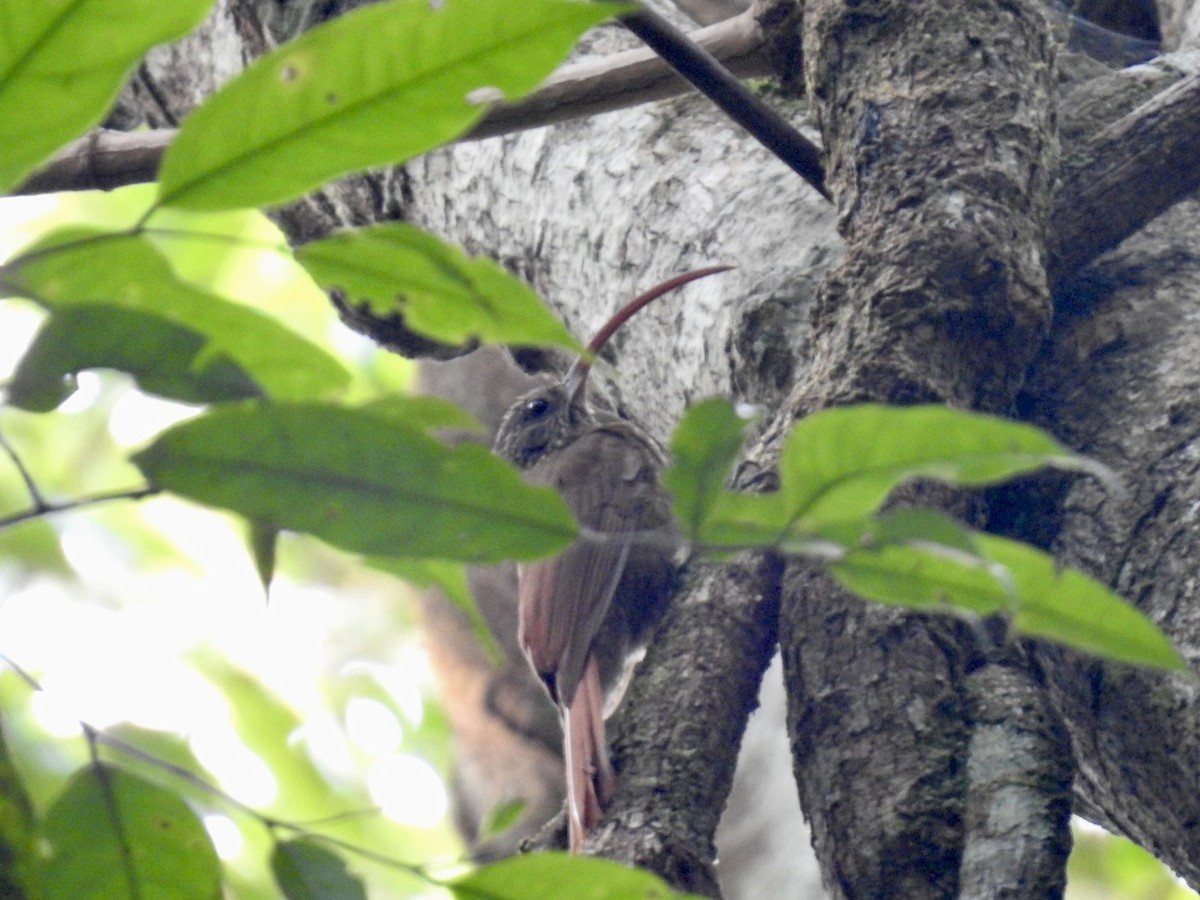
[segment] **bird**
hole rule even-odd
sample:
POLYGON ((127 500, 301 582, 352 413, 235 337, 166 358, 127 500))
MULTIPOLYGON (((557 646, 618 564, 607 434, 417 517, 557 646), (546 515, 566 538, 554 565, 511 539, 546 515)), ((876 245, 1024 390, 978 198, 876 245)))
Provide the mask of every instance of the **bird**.
POLYGON ((561 379, 543 377, 543 384, 516 400, 503 417, 493 449, 521 469, 527 483, 554 488, 564 499, 582 529, 580 538, 554 558, 518 565, 518 643, 560 714, 566 772, 569 848, 577 854, 616 790, 616 778, 607 749, 604 720, 620 700, 635 654, 646 645, 663 614, 678 572, 680 547, 669 497, 659 480, 666 461, 657 444, 637 424, 589 400, 587 390, 590 360, 632 315, 658 297, 693 280, 728 270, 731 266, 714 266, 679 275, 645 292, 623 307, 600 329, 561 379))

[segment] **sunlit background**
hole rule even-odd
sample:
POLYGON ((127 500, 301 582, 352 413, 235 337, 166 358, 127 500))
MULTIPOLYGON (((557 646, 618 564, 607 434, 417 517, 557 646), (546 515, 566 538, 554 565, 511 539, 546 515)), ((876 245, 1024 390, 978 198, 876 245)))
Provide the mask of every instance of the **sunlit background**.
MULTIPOLYGON (((89 759, 80 720, 206 777, 237 801, 269 816, 312 827, 401 862, 452 864, 464 851, 447 824, 448 730, 431 690, 410 593, 402 583, 311 539, 287 534, 281 540, 278 569, 267 596, 254 566, 242 524, 233 517, 161 495, 141 502, 120 501, 54 514, 0 531, 0 652, 34 678, 43 690, 35 692, 11 667, 0 667, 0 700, 6 732, 39 810, 49 805, 71 771, 89 759)), ((253 244, 248 250, 166 234, 156 240, 182 274, 221 294, 247 298, 342 358, 355 375, 350 397, 360 399, 405 388, 412 367, 340 325, 327 299, 306 281, 283 253, 263 252, 261 244, 283 241, 264 218, 251 214, 157 218, 162 227, 238 235, 253 244)), ((198 409, 141 394, 123 374, 86 372, 73 395, 52 415, 0 410, 0 433, 14 447, 50 503, 137 486, 142 478, 124 459, 163 428, 198 409)), ((103 755, 184 792, 202 814, 238 897, 276 897, 266 867, 271 833, 255 818, 137 759, 106 749, 103 755)), ((149 202, 146 188, 118 192, 0 200, 0 259, 59 222, 131 223, 149 202)), ((7 380, 44 316, 36 306, 22 301, 0 302, 0 380, 7 380)), ((437 890, 393 867, 344 855, 371 886, 371 897, 437 895, 437 890)), ((30 507, 30 497, 10 458, 0 456, 0 517, 30 507)))
MULTIPOLYGON (((448 728, 432 691, 410 595, 403 584, 311 539, 285 535, 269 597, 258 578, 242 523, 232 517, 165 496, 139 502, 119 501, 44 516, 0 531, 0 653, 39 683, 37 692, 9 664, 0 665, 0 718, 35 803, 44 812, 73 770, 89 759, 81 720, 174 765, 203 774, 236 805, 141 759, 109 749, 104 754, 184 793, 200 813, 224 862, 230 891, 239 898, 277 897, 267 869, 272 831, 246 809, 327 833, 395 861, 431 866, 434 874, 449 873, 465 852, 447 823, 448 728)), ((160 227, 239 236, 244 245, 161 234, 155 240, 181 273, 219 294, 246 298, 341 357, 353 373, 352 400, 405 389, 411 366, 340 325, 329 303, 283 254, 263 249, 283 240, 258 214, 202 216, 162 212, 160 227)), ((123 459, 157 432, 197 409, 145 396, 120 374, 82 373, 75 393, 55 413, 38 415, 0 408, 0 432, 20 456, 51 503, 141 485, 140 475, 123 459)), ((1163 900, 1193 896, 1145 852, 1082 824, 1078 829, 1068 894, 1074 900, 1163 900)), ((134 222, 150 200, 149 188, 0 200, 0 260, 60 222, 113 226, 134 222)), ((32 303, 0 301, 0 380, 7 379, 44 316, 32 303)), ((374 897, 439 896, 438 888, 384 861, 345 854, 374 897)), ((16 467, 5 455, 0 458, 0 517, 31 507, 30 497, 16 467)))

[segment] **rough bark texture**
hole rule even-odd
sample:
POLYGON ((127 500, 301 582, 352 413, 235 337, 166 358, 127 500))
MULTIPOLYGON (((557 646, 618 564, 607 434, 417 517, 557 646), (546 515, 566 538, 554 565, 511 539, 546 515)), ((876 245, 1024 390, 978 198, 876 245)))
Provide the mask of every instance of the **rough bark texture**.
POLYGON ((1157 4, 1161 31, 1164 46, 1170 50, 1200 47, 1200 8, 1190 0, 1158 0, 1157 4))
POLYGON ((1200 74, 1189 74, 1164 89, 1175 73, 1165 71, 1146 83, 1160 89, 1149 99, 1078 146, 1070 165, 1064 165, 1057 188, 1056 209, 1051 222, 1048 269, 1055 285, 1086 263, 1173 205, 1179 197, 1191 192, 1200 179, 1200 98, 1200 74), (1150 178, 1137 159, 1144 154, 1166 164, 1150 178))
POLYGON ((764 672, 774 652, 777 562, 766 558, 754 564, 699 568, 673 607, 658 639, 648 651, 643 676, 634 681, 624 707, 618 712, 612 744, 621 784, 620 792, 589 846, 602 854, 661 872, 672 884, 710 896, 718 895, 713 837, 732 782, 737 751, 764 672))
MULTIPOLYGON (((1157 90, 1165 69, 1147 67, 1068 86, 1054 79, 1046 26, 1032 0, 810 2, 803 12, 805 70, 837 203, 837 216, 808 188, 698 99, 690 97, 441 151, 397 170, 351 178, 277 214, 292 240, 303 241, 347 225, 404 217, 500 261, 539 288, 576 334, 585 335, 637 290, 691 266, 728 261, 739 269, 647 310, 612 343, 613 397, 662 440, 688 402, 717 392, 765 406, 768 423, 739 474, 740 486, 769 490, 778 437, 795 416, 832 404, 870 398, 901 402, 933 400, 1023 415, 1120 471, 1129 490, 1107 496, 1092 483, 1022 485, 989 498, 996 526, 1050 546, 1149 611, 1193 662, 1200 651, 1194 560, 1200 549, 1198 296, 1197 204, 1176 206, 1084 274, 1056 273, 1060 301, 1051 331, 1044 234, 1055 173, 1055 97, 1064 99, 1064 155, 1157 90)), ((971 674, 995 655, 981 633, 952 622, 865 605, 840 593, 813 570, 755 556, 730 567, 696 566, 645 662, 612 729, 622 788, 590 849, 657 868, 679 885, 714 894, 713 837, 762 672, 772 656, 778 615, 786 673, 794 770, 828 890, 835 896, 951 896, 975 883, 988 818, 972 773, 985 733, 1016 716, 1018 733, 1060 741, 1056 716, 1070 729, 1077 809, 1151 848, 1194 885, 1200 885, 1200 774, 1195 688, 1182 680, 1106 665, 1039 645, 1018 661, 1020 695, 979 688, 971 674)), ((201 35, 150 57, 112 124, 173 125, 216 84, 301 24, 338 6, 224 0, 201 35)), ((1163 38, 1183 42, 1197 4, 1172 0, 1163 38)), ((605 28, 588 43, 594 50, 628 43, 619 29, 605 28)), ((488 671, 470 669, 475 706, 486 705, 488 671)), ((1049 801, 1041 823, 1053 846, 1062 806, 1049 801)), ((399 328, 381 339, 414 348, 399 328)), ((778 101, 799 121, 804 104, 778 101)))
POLYGON ((1070 739, 1042 689, 1022 666, 987 664, 968 677, 967 693, 972 734, 968 748, 967 793, 964 820, 966 837, 960 873, 960 898, 1012 897, 1061 897, 1065 887, 1065 862, 1071 848, 1070 828, 1072 771, 1070 739))
POLYGON ((870 397, 899 403, 938 398, 956 405, 1005 409, 1023 378, 1025 365, 1048 325, 1050 309, 1042 263, 1043 228, 1057 155, 1049 45, 1045 22, 1035 4, 926 4, 919 12, 905 4, 809 3, 805 9, 808 85, 830 153, 829 181, 838 198, 839 230, 847 244, 847 258, 824 287, 816 315, 818 356, 800 391, 821 390, 816 406, 870 397))
MULTIPOLYGON (((1195 200, 1179 205, 1079 277, 1063 294, 1053 340, 1035 366, 1024 401, 1033 420, 1057 432, 1064 441, 1115 468, 1126 490, 1110 495, 1090 481, 1072 486, 1058 509, 1043 496, 1049 519, 1062 517, 1052 541, 1064 563, 1080 566, 1134 602, 1162 626, 1194 667, 1200 655, 1200 601, 1194 563, 1200 540, 1200 483, 1197 479, 1197 405, 1200 375, 1196 350, 1200 329, 1194 301, 1200 290, 1200 256, 1195 243, 1200 206, 1195 200)), ((1200 825, 1200 726, 1194 682, 1123 667, 1105 666, 1050 648, 1039 648, 1038 657, 1059 708, 1070 727, 1078 761, 1077 794, 1080 812, 1127 835, 1159 855, 1194 886, 1200 885, 1200 825)), ((1032 523, 1024 521, 1018 533, 1037 539, 1032 523)))
MULTIPOLYGON (((789 401, 788 415, 866 399, 903 403, 934 401, 1000 411, 1010 406, 1029 359, 1049 325, 1050 306, 1043 265, 1043 229, 1057 157, 1053 71, 1046 23, 1036 5, 1016 3, 843 4, 832 0, 805 5, 805 54, 808 82, 829 151, 829 183, 837 200, 847 258, 827 279, 817 302, 814 359, 789 401)), ((846 595, 810 566, 792 565, 784 587, 781 630, 798 783, 829 889, 838 897, 953 897, 959 892, 970 727, 963 679, 978 652, 943 622, 875 607, 846 595)))

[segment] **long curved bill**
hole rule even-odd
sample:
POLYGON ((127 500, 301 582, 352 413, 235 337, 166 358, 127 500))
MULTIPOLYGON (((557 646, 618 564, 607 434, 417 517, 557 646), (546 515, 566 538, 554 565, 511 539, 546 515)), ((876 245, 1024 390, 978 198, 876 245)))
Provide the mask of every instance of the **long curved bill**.
POLYGON ((572 405, 582 400, 583 393, 591 366, 591 359, 598 353, 617 330, 637 312, 666 293, 698 279, 734 269, 729 265, 717 265, 696 270, 676 276, 654 287, 635 298, 615 313, 596 333, 587 346, 590 356, 581 356, 575 360, 564 379, 564 386, 572 405))

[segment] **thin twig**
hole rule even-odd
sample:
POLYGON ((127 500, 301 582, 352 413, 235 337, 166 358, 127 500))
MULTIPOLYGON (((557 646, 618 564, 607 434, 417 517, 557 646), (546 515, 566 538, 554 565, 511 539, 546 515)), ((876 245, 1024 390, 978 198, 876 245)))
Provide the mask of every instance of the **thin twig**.
POLYGON ((41 502, 29 509, 0 518, 0 531, 25 521, 47 515, 117 500, 138 500, 161 493, 161 489, 152 485, 142 488, 91 495, 60 503, 41 502))
POLYGON ((641 39, 711 101, 829 201, 832 197, 825 185, 825 174, 819 148, 734 76, 714 57, 659 14, 643 6, 634 12, 621 17, 622 23, 641 39))
POLYGON ((27 491, 36 508, 45 509, 47 504, 30 472, 19 455, 2 433, 0 433, 0 446, 9 457, 13 463, 25 485, 27 491))

